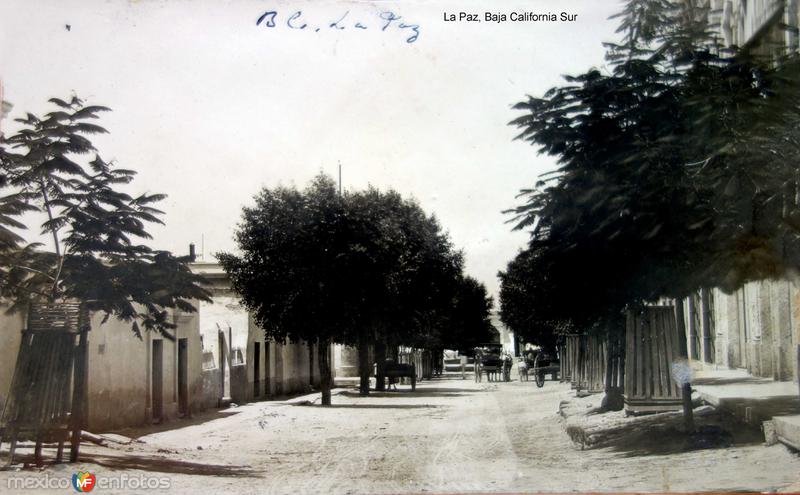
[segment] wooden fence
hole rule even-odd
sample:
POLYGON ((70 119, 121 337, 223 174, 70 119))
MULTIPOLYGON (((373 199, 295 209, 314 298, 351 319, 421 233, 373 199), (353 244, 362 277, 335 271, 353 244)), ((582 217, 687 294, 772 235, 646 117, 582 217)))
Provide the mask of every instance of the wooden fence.
POLYGON ((604 338, 599 336, 579 335, 568 335, 562 360, 562 373, 567 375, 573 388, 594 393, 605 391, 607 360, 607 344, 604 338))
POLYGON ((625 410, 634 413, 674 410, 681 408, 681 394, 679 386, 672 377, 671 368, 677 357, 679 338, 673 306, 648 306, 640 313, 629 312, 626 323, 626 350, 624 392, 625 410))
POLYGON ((606 348, 607 348, 605 377, 605 391, 607 395, 607 407, 613 410, 619 410, 623 408, 625 365, 625 334, 620 330, 610 332, 607 338, 606 348))
POLYGON ((37 465, 43 465, 42 448, 44 443, 57 442, 56 462, 62 461, 65 441, 70 441, 70 462, 77 462, 82 430, 85 426, 87 406, 87 353, 88 349, 89 313, 84 306, 74 301, 57 304, 31 304, 28 316, 28 328, 23 331, 9 396, 2 415, 2 441, 9 441, 9 465, 13 463, 16 446, 19 440, 31 440, 35 442, 34 457, 37 465))
MULTIPOLYGON (((570 382, 572 374, 571 365, 571 357, 568 348, 567 341, 565 341, 564 344, 558 347, 558 353, 560 360, 560 382, 570 382)), ((568 335, 567 339, 570 337, 568 335)))

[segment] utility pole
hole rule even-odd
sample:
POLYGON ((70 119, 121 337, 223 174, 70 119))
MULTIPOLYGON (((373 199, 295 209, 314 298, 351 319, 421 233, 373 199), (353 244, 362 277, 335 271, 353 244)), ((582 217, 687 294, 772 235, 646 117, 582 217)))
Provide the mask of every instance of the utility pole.
POLYGON ((342 166, 340 160, 338 163, 338 178, 339 194, 341 197, 342 191, 342 166))

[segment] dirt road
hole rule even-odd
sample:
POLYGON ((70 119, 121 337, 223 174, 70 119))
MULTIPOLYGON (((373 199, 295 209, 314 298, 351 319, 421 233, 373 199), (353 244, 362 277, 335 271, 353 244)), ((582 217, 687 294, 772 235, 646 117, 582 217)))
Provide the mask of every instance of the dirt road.
MULTIPOLYGON (((556 410, 568 391, 565 385, 549 382, 540 390, 532 383, 475 383, 470 380, 439 380, 421 383, 414 394, 401 385, 399 392, 374 393, 365 399, 346 391, 334 396, 333 408, 304 403, 261 402, 170 423, 161 432, 142 431, 141 443, 85 448, 85 468, 100 478, 155 477, 168 479, 168 493, 217 493, 221 491, 245 493, 360 493, 595 491, 780 490, 800 480, 800 457, 780 445, 766 447, 761 444, 740 445, 732 448, 673 453, 605 449, 580 452, 567 438, 556 410)), ((41 471, 0 472, 0 488, 6 487, 8 476, 71 476, 76 466, 62 465, 41 471)))

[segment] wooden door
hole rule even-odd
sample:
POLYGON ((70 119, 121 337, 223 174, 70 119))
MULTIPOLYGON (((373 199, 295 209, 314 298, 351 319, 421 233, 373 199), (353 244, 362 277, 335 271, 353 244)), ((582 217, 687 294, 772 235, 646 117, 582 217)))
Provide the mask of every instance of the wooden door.
POLYGON ((152 341, 152 382, 151 386, 152 394, 152 419, 159 422, 163 417, 163 340, 159 339, 152 341))
POLYGON ((188 338, 182 338, 178 340, 178 397, 179 413, 183 416, 189 415, 188 396, 188 338))
POLYGON ((259 342, 254 342, 253 363, 253 397, 255 398, 260 396, 260 365, 261 359, 260 355, 261 347, 259 342))

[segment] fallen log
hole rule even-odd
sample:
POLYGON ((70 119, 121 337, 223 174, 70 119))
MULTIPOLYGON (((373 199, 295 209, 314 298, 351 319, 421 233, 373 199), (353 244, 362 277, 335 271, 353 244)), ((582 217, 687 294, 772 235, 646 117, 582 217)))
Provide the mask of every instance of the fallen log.
POLYGON ((106 439, 100 436, 87 431, 81 431, 81 440, 90 442, 100 446, 107 446, 106 439))
MULTIPOLYGON (((576 422, 567 425, 566 430, 572 441, 579 445, 583 449, 587 449, 604 447, 646 434, 651 434, 657 431, 678 430, 683 424, 683 411, 674 411, 642 416, 632 417, 614 416, 612 420, 602 421, 602 415, 593 416, 599 420, 590 422, 585 419, 580 422, 576 422)), ((701 418, 713 415, 716 409, 710 406, 702 406, 694 410, 694 418, 701 418)))

